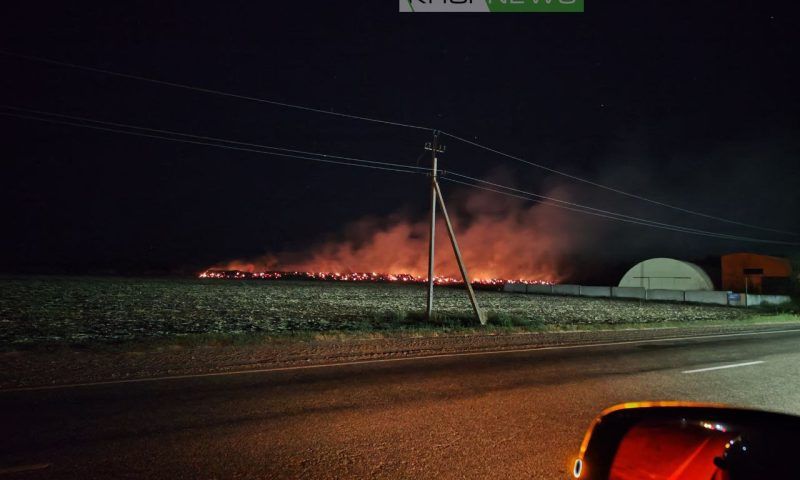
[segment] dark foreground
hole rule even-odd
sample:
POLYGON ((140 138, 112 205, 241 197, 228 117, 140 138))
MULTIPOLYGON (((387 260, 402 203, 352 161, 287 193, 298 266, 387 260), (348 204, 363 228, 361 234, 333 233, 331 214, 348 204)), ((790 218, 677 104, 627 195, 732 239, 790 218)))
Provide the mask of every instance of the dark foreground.
POLYGON ((1 479, 87 478, 568 478, 569 466, 590 420, 604 407, 624 401, 655 399, 680 399, 731 403, 800 414, 800 331, 633 343, 617 345, 458 356, 282 371, 41 390, 0 392, 0 475, 1 479), (764 362, 726 369, 684 373, 689 370, 759 361, 764 362))

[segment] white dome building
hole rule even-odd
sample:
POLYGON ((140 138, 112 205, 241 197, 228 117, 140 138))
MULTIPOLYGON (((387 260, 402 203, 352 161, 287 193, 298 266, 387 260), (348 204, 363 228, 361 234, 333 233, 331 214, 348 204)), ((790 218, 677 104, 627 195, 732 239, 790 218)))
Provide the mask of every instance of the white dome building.
POLYGON ((681 291, 697 290, 710 291, 714 290, 713 282, 703 269, 696 265, 688 262, 666 258, 655 258, 643 261, 636 265, 627 272, 619 283, 619 287, 638 287, 650 289, 683 290, 681 291))

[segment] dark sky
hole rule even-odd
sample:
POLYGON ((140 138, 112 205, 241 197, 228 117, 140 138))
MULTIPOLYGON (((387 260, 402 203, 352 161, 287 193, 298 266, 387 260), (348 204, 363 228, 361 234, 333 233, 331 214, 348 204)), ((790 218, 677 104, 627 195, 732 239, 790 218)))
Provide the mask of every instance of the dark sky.
MULTIPOLYGON (((799 8, 796 1, 694 2, 588 0, 585 14, 398 14, 396 0, 354 2, 16 2, 5 6, 0 23, 0 49, 253 96, 440 128, 555 168, 686 208, 765 226, 800 231, 800 125, 799 8)), ((0 270, 54 272, 189 272, 223 260, 283 250, 302 250, 359 218, 404 211, 422 218, 427 204, 426 179, 242 153, 73 128, 0 116, 3 233, 0 237, 0 270)), ((427 132, 352 121, 0 56, 0 103, 118 122, 414 165, 428 136, 427 132)), ((747 229, 677 213, 572 182, 449 139, 443 166, 477 176, 502 174, 527 191, 567 191, 571 199, 640 216, 722 232, 785 240, 800 238, 747 229)), ((649 255, 695 258, 742 250, 791 255, 796 248, 725 241, 605 222, 565 212, 593 240, 573 257, 596 270, 649 255)))

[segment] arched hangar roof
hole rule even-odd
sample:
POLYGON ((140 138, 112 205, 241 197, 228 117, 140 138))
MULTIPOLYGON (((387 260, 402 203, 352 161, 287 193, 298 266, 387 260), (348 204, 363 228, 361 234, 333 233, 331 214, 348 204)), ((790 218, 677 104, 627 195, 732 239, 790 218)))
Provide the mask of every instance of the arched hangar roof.
POLYGON ((701 267, 689 262, 668 258, 652 258, 639 263, 632 267, 623 277, 619 284, 620 287, 641 287, 647 289, 688 290, 714 290, 714 285, 707 273, 701 267))

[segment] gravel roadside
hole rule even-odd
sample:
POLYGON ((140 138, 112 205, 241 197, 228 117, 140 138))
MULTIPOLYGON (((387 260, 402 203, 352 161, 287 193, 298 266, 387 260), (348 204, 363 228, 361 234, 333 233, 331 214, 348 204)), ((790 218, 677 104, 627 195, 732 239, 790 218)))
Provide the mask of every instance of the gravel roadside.
POLYGON ((324 365, 340 363, 410 358, 458 353, 482 352, 615 342, 620 342, 793 329, 800 329, 800 322, 769 322, 767 317, 763 323, 676 327, 529 333, 420 336, 398 336, 387 338, 333 338, 284 340, 240 345, 188 345, 132 346, 111 351, 64 348, 49 350, 13 350, 0 353, 0 391, 18 388, 41 387, 98 382, 135 380, 161 377, 324 365))

